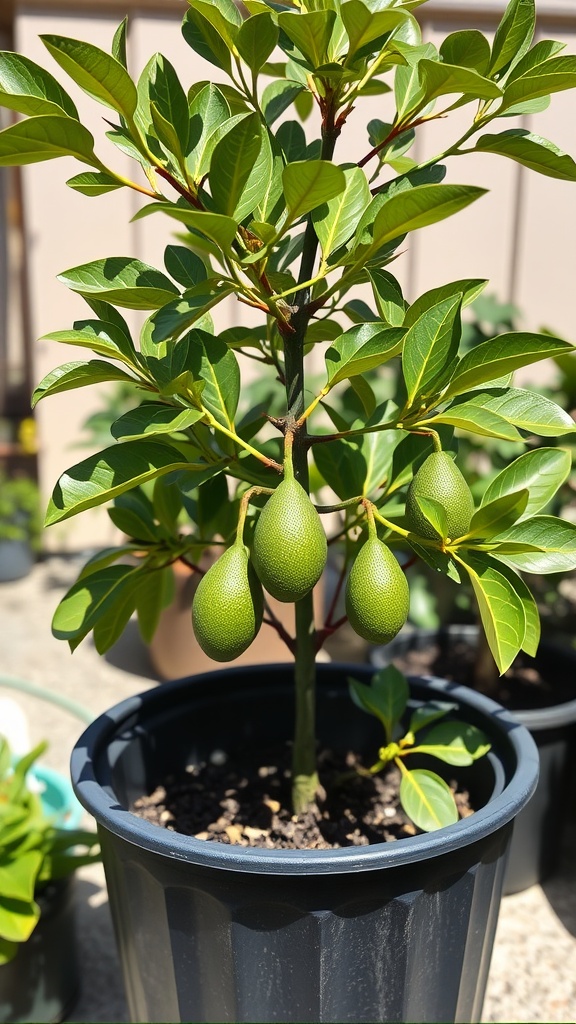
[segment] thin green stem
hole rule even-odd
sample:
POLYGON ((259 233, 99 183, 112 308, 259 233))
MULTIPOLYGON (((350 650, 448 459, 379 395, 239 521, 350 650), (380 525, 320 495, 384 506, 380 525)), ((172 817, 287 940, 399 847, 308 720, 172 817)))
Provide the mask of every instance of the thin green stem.
POLYGON ((237 434, 220 423, 208 410, 203 407, 203 411, 210 426, 214 429, 228 437, 251 454, 269 468, 272 468, 279 472, 282 472, 282 466, 274 460, 269 458, 245 441, 237 434))

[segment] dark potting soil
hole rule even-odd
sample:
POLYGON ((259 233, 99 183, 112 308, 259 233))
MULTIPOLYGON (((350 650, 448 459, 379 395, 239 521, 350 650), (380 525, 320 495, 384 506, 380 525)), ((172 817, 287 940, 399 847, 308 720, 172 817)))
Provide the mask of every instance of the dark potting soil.
MULTIPOLYGON (((179 777, 169 777, 150 795, 139 798, 131 810, 140 817, 171 830, 208 841, 271 849, 324 849, 366 845, 405 838, 419 833, 399 806, 400 771, 393 765, 384 772, 368 777, 359 774, 356 766, 360 763, 357 755, 338 756, 329 751, 320 753, 319 770, 322 792, 315 811, 297 817, 290 812, 290 745, 256 756, 249 750, 230 758, 216 750, 208 763, 190 767, 179 777)), ((456 782, 451 782, 460 817, 472 814, 468 791, 459 791, 456 782)))
MULTIPOLYGON (((494 688, 482 687, 483 692, 511 711, 537 710, 574 700, 576 696, 574 672, 562 664, 556 664, 548 670, 540 665, 539 661, 521 652, 512 665, 501 677, 494 676, 494 688)), ((407 675, 432 675, 475 688, 476 646, 467 639, 449 636, 446 641, 433 641, 419 649, 415 649, 393 658, 394 664, 407 675)))

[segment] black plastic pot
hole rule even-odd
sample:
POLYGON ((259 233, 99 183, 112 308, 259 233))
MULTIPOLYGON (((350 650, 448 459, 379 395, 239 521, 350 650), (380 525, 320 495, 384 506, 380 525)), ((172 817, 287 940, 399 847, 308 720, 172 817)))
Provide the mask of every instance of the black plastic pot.
MULTIPOLYGON (((528 733, 497 705, 465 688, 438 681, 412 680, 413 704, 432 697, 457 703, 457 713, 486 731, 493 745, 490 754, 462 774, 478 809, 474 815, 438 832, 366 847, 314 851, 266 850, 206 842, 164 830, 129 813, 132 800, 149 791, 166 775, 205 758, 215 749, 290 737, 293 714, 292 666, 278 665, 228 670, 170 683, 123 702, 95 721, 78 741, 72 757, 72 776, 78 798, 98 821, 111 906, 133 1021, 347 1021, 468 1021, 479 1020, 499 907, 505 860, 513 819, 529 798, 537 782, 537 751, 528 733)), ((322 744, 374 751, 382 740, 379 724, 353 706, 347 692, 347 675, 369 679, 367 667, 320 665, 318 711, 322 744)))
MULTIPOLYGON (((539 671, 552 682, 558 675, 574 680, 574 699, 545 708, 513 711, 514 718, 527 728, 536 742, 540 759, 540 776, 533 798, 516 818, 504 884, 504 894, 509 895, 544 881, 558 868, 562 838, 570 807, 567 790, 576 747, 576 652, 542 640, 534 662, 539 671)), ((478 629, 474 626, 452 626, 438 631, 419 630, 398 637, 385 648, 375 649, 371 657, 372 663, 378 668, 410 650, 425 649, 432 641, 444 647, 460 638, 475 646, 478 629)))

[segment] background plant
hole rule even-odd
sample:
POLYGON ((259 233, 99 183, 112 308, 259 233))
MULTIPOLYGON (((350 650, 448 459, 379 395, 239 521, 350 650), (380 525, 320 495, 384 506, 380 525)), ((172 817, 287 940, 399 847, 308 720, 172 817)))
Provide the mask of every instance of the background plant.
MULTIPOLYGON (((114 422, 115 444, 67 470, 54 490, 46 522, 56 523, 113 498, 117 523, 139 542, 137 565, 118 561, 134 544, 103 552, 89 563, 56 612, 53 630, 74 648, 92 630, 99 651, 111 646, 135 609, 146 634, 153 629, 165 591, 162 583, 171 562, 222 540, 238 549, 229 583, 242 597, 246 636, 256 632, 259 617, 247 596, 253 528, 262 507, 285 473, 309 495, 311 464, 332 492, 332 502, 318 509, 342 517, 327 542, 346 544, 341 583, 370 529, 375 559, 365 579, 366 608, 377 576, 380 594, 385 588, 390 544, 456 582, 470 580, 494 658, 503 672, 521 648, 533 654, 540 636, 536 604, 519 572, 561 572, 576 566, 576 527, 542 513, 568 474, 567 454, 551 446, 524 453, 490 482, 463 536, 447 535, 452 510, 429 494, 414 496, 424 525, 417 534, 404 517, 404 494, 431 453, 456 450, 460 433, 521 443, 527 436, 553 437, 574 432, 574 422, 556 403, 512 384, 513 371, 532 362, 572 352, 571 344, 543 333, 509 332, 461 354, 462 310, 477 297, 486 282, 465 279, 433 289, 409 304, 389 267, 400 255, 410 232, 441 221, 482 197, 482 188, 445 182, 445 161, 473 151, 498 154, 561 180, 576 180, 576 163, 552 143, 503 119, 544 109, 552 93, 576 87, 576 57, 561 55, 561 43, 534 39, 534 0, 510 0, 492 43, 478 30, 449 33, 439 48, 423 41, 414 12, 425 0, 313 0, 299 6, 248 0, 244 18, 231 0, 191 0, 181 28, 189 46, 230 78, 227 85, 180 81, 168 59, 156 53, 135 83, 126 68, 126 20, 116 30, 110 54, 86 42, 53 35, 41 37, 51 56, 82 90, 114 112, 108 138, 136 163, 132 179, 103 164, 70 96, 51 74, 20 55, 5 53, 0 61, 0 101, 26 117, 0 133, 0 165, 72 155, 89 168, 69 180, 70 187, 91 197, 127 186, 151 200, 135 216, 168 215, 179 226, 179 243, 166 247, 163 270, 119 254, 64 271, 59 280, 88 301, 90 317, 48 337, 93 351, 95 358, 58 367, 39 384, 34 399, 102 381, 135 381, 147 401, 114 422), (334 154, 349 117, 361 115, 362 96, 388 93, 396 108, 390 119, 369 122, 365 152, 334 154), (411 148, 420 126, 465 106, 470 126, 443 151, 416 162, 411 148), (280 413, 241 406, 241 371, 249 362, 275 383, 280 413), (212 309, 233 298, 261 312, 261 326, 215 332, 212 309), (349 381, 360 404, 354 416, 342 415, 331 398, 349 381), (151 311, 135 344, 121 308, 151 311), (320 346, 326 369, 316 389, 306 367, 320 346), (365 376, 376 367, 392 368, 379 395, 365 376), (378 313, 367 313, 356 287, 369 284, 378 313), (180 527, 183 509, 191 518, 188 531, 180 527), (137 489, 154 481, 152 498, 137 489)), ((284 638, 295 657, 294 806, 299 811, 313 802, 317 786, 314 711, 314 654, 338 623, 329 612, 324 628, 314 631, 310 591, 296 602, 296 636, 284 638)), ((386 636, 386 601, 377 605, 386 636)), ((264 620, 280 628, 264 607, 264 620)))
POLYGON ((9 540, 28 541, 35 550, 40 547, 41 524, 40 495, 37 484, 29 478, 24 476, 10 478, 0 470, 0 540, 9 540))
POLYGON ((30 937, 40 917, 40 909, 35 899, 42 887, 65 877, 81 866, 99 860, 98 840, 96 834, 80 830, 58 828, 45 812, 39 795, 29 784, 28 773, 47 745, 43 743, 13 764, 10 749, 6 740, 0 735, 0 965, 9 961, 16 955, 19 945, 30 937))

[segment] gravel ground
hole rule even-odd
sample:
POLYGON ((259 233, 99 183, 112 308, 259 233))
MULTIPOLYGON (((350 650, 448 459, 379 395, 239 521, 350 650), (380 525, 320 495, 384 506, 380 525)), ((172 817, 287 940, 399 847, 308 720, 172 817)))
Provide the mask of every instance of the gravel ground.
MULTIPOLYGON (((576 1020, 576 820, 568 830, 561 869, 552 881, 503 899, 483 1018, 487 1022, 545 1022, 567 1024, 576 1020)), ((67 645, 53 639, 50 632, 51 614, 61 595, 74 579, 80 560, 52 557, 37 565, 29 578, 0 586, 0 677, 14 677, 45 687, 78 702, 94 714, 157 683, 145 648, 131 628, 106 658, 99 657, 87 639, 71 657, 67 645)), ((83 966, 83 991, 70 1019, 76 1022, 126 1022, 126 1008, 115 950, 102 870, 99 866, 79 871, 78 886, 80 959, 83 966)), ((28 717, 32 742, 46 738, 51 742, 43 762, 67 773, 70 751, 83 726, 76 718, 54 706, 1 688, 0 699, 16 698, 28 717)))

